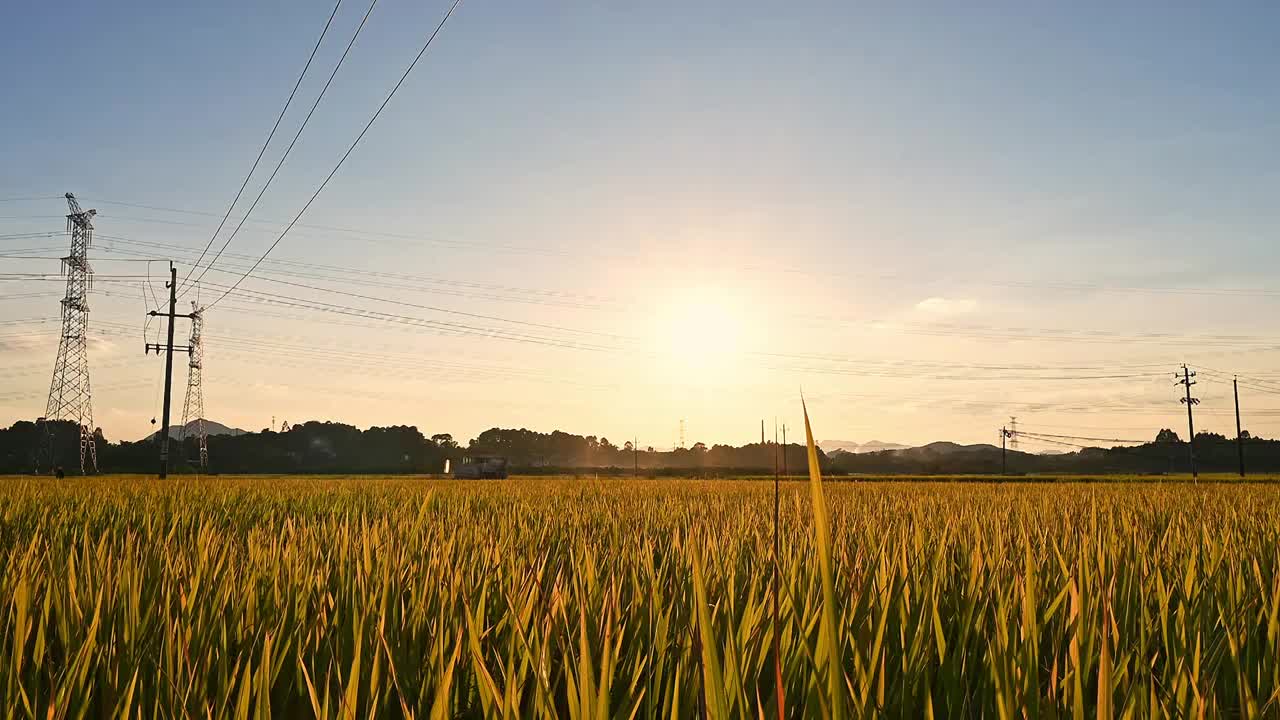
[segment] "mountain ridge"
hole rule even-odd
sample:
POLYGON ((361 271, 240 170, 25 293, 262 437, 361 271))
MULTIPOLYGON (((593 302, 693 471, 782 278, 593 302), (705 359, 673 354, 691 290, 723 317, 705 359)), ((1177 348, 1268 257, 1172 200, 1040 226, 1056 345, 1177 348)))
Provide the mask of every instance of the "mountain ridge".
POLYGON ((828 453, 841 452, 856 454, 889 450, 896 450, 907 449, 913 446, 896 443, 873 440, 863 443, 847 440, 823 440, 817 444, 823 451, 828 453))
MULTIPOLYGON (((248 431, 238 428, 227 426, 221 423, 207 419, 203 419, 206 435, 211 436, 223 435, 230 436, 245 435, 248 431)), ((170 439, 178 440, 184 427, 180 425, 170 425, 169 430, 170 439)), ((199 420, 192 420, 187 423, 185 427, 187 435, 194 435, 199 420)), ((152 433, 141 440, 148 440, 155 437, 155 433, 152 433)))

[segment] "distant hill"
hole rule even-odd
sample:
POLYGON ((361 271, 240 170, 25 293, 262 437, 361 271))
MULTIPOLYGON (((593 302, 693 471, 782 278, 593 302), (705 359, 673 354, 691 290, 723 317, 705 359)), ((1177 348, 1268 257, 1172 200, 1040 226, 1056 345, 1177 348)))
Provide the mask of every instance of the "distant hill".
MULTIPOLYGON (((938 441, 916 447, 850 454, 844 453, 831 456, 834 469, 845 472, 860 473, 923 473, 927 474, 948 473, 998 473, 1002 467, 1000 447, 988 444, 965 445, 947 441, 938 441)), ((1035 457, 1009 450, 1008 457, 1012 459, 1035 457)))
POLYGON ((876 440, 872 440, 865 443, 859 443, 855 441, 839 440, 825 440, 818 443, 819 447, 827 453, 842 452, 857 454, 890 450, 906 449, 910 446, 876 440))
MULTIPOLYGON (((229 436, 238 436, 246 434, 247 431, 237 428, 230 427, 212 420, 204 419, 205 433, 210 436, 222 435, 229 436)), ((181 425, 174 425, 169 428, 170 438, 175 440, 179 438, 182 427, 181 425)), ((194 420, 187 423, 187 435, 192 436, 196 433, 197 421, 194 420)), ((151 439, 155 434, 146 436, 143 440, 151 439)))
MULTIPOLYGON (((1189 471, 1187 444, 1170 431, 1161 433, 1161 440, 1139 445, 1106 448, 1084 447, 1075 451, 1045 453, 1039 450, 1029 452, 1010 449, 1004 454, 998 446, 987 444, 964 445, 951 442, 936 442, 915 448, 865 453, 840 452, 829 455, 832 472, 856 474, 993 474, 1006 470, 1011 475, 1064 473, 1107 474, 1121 473, 1152 474, 1189 471)), ((1239 448, 1234 440, 1212 433, 1199 433, 1196 437, 1196 460, 1201 472, 1232 472, 1237 468, 1239 448)), ((1245 442, 1244 453, 1250 472, 1273 472, 1272 468, 1280 467, 1280 441, 1249 438, 1245 442)))
POLYGON ((862 453, 869 452, 876 452, 886 450, 900 450, 909 448, 912 446, 876 440, 872 440, 861 445, 858 452, 862 453))
POLYGON ((956 453, 984 453, 994 451, 998 452, 1000 448, 990 444, 981 444, 963 445, 948 441, 938 441, 922 446, 898 451, 901 456, 909 456, 914 454, 931 455, 944 455, 956 453))

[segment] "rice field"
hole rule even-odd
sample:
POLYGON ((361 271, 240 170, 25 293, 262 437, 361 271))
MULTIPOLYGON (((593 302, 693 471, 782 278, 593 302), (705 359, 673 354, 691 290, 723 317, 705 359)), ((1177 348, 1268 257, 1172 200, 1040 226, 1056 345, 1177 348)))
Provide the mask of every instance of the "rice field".
POLYGON ((1278 717, 1280 711, 1280 487, 1263 484, 826 482, 817 494, 808 482, 785 482, 780 496, 778 622, 772 610, 774 487, 767 481, 529 479, 465 482, 396 478, 107 478, 73 479, 0 478, 0 705, 4 717, 565 717, 1278 717))

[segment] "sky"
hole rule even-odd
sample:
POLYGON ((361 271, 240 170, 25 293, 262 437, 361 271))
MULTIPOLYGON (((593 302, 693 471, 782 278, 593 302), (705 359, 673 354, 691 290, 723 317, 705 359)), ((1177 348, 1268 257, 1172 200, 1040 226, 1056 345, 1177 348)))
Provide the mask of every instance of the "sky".
MULTIPOLYGON (((1280 436, 1279 204, 1280 166, 1279 6, 1274 3, 1035 3, 463 2, 358 146, 292 230, 279 235, 335 165, 441 19, 447 3, 379 0, 275 180, 196 290, 183 282, 182 311, 197 298, 205 311, 204 400, 207 418, 251 430, 314 418, 363 426, 405 424, 466 440, 493 426, 589 434, 656 447, 695 442, 740 444, 758 439, 760 419, 800 427, 802 390, 819 440, 994 442, 1011 415, 1028 431, 1128 439, 1186 427, 1173 374, 1184 361, 1198 371, 1197 429, 1234 434, 1230 374, 1240 373, 1243 424, 1257 435, 1280 436), (278 237, 278 245, 232 295, 218 299, 278 237)), ((327 2, 33 3, 9 10, 0 57, 0 424, 42 415, 58 340, 59 281, 12 278, 13 273, 54 273, 66 248, 64 191, 96 210, 89 345, 96 421, 110 440, 143 438, 160 415, 162 362, 142 351, 163 329, 144 315, 163 295, 168 259, 184 279, 207 242, 217 251, 265 183, 370 5, 343 0, 288 112, 224 230, 214 236, 334 7, 327 2)), ((175 361, 173 422, 181 420, 187 363, 175 361)))

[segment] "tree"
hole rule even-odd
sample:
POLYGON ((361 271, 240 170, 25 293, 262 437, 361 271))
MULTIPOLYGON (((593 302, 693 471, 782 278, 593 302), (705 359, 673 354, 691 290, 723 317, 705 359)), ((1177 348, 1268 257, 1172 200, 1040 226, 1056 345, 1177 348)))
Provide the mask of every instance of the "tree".
POLYGON ((452 449, 457 448, 458 444, 449 433, 439 433, 431 436, 431 440, 440 447, 452 449))
POLYGON ((704 442, 699 441, 694 444, 691 449, 695 452, 703 453, 707 452, 708 448, 704 442))
POLYGON ((623 448, 627 453, 633 452, 634 448, 632 441, 626 441, 623 448))
POLYGON ((1176 443, 1180 442, 1180 439, 1176 432, 1168 428, 1159 430, 1155 439, 1155 443, 1176 443))

